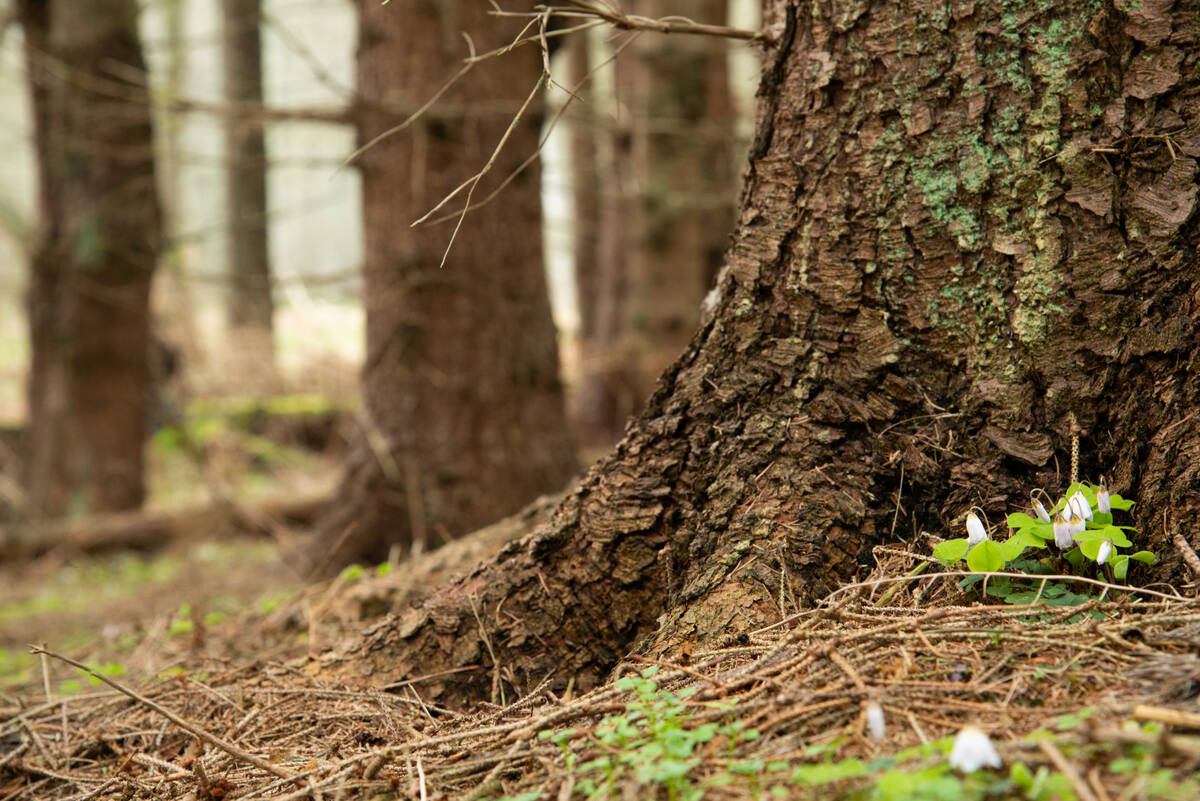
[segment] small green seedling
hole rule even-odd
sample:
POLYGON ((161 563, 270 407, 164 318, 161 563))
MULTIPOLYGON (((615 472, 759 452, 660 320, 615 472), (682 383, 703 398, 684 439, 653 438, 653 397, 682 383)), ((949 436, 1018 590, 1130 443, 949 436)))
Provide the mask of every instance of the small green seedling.
POLYGON ((718 737, 725 737, 728 743, 725 756, 726 770, 737 775, 757 774, 762 767, 757 760, 738 760, 735 755, 739 745, 757 738, 759 734, 731 716, 726 722, 694 722, 686 700, 696 689, 687 688, 677 693, 660 688, 654 677, 660 669, 652 666, 638 675, 626 676, 616 681, 614 686, 633 693, 623 712, 605 717, 586 738, 578 729, 546 730, 538 734, 539 739, 552 742, 560 748, 565 769, 576 776, 575 794, 587 798, 614 797, 620 788, 632 783, 647 789, 648 797, 657 797, 660 790, 672 801, 703 798, 705 789, 693 776, 702 764, 697 749, 718 737), (601 750, 587 761, 580 763, 578 749, 590 739, 600 743, 601 750))

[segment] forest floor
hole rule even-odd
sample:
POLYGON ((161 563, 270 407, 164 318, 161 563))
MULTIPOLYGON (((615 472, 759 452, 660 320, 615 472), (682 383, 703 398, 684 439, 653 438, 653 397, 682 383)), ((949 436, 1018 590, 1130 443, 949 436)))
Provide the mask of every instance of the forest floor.
MULTIPOLYGON (((883 551, 872 579, 903 579, 894 585, 850 587, 723 648, 698 648, 661 664, 629 657, 606 685, 582 696, 546 683, 465 711, 442 708, 422 695, 422 679, 385 688, 343 685, 320 678, 321 654, 411 598, 413 578, 389 566, 350 569, 334 580, 302 589, 263 540, 173 547, 155 557, 113 556, 84 569, 46 562, 8 571, 0 604, 9 662, 0 697, 0 798, 362 799, 791 798, 919 801, 1003 799, 1117 801, 1200 798, 1200 601, 1150 594, 1062 607, 979 604, 950 579, 920 576, 915 556, 883 551), (994 741, 1004 765, 963 775, 946 760, 956 731, 975 724, 994 741), (67 571, 71 590, 54 609, 15 608, 13 599, 67 571), (90 665, 91 675, 53 656, 15 656, 20 638, 90 665), (867 709, 877 703, 887 726, 878 739, 868 730, 867 709), (104 598, 105 576, 139 589, 104 598), (188 595, 177 591, 181 569, 202 580, 188 595)), ((548 498, 511 530, 492 529, 489 543, 467 538, 413 562, 412 572, 436 577, 491 550, 554 504, 548 498)))
MULTIPOLYGON (((40 556, 0 563, 0 799, 472 799, 725 799, 798 798, 875 801, 1167 801, 1200 799, 1200 606, 1194 586, 1088 598, 1085 588, 1051 585, 1030 604, 984 603, 957 578, 929 576, 926 555, 880 547, 868 582, 842 588, 811 609, 790 609, 782 598, 779 622, 716 648, 700 644, 661 663, 628 656, 604 686, 583 695, 560 683, 516 688, 501 682, 494 702, 454 711, 432 700, 436 675, 384 687, 341 684, 321 670, 329 655, 345 654, 363 631, 534 527, 556 504, 547 496, 511 518, 399 565, 351 566, 334 580, 310 585, 288 567, 289 527, 266 525, 253 537, 232 524, 179 535, 153 550, 88 553, 60 547, 40 556), (1003 763, 964 775, 947 760, 957 732, 971 724, 988 733, 1003 763), (880 715, 885 730, 872 733, 867 715, 880 715)), ((335 473, 349 418, 344 408, 302 395, 274 399, 192 404, 183 423, 161 429, 152 446, 152 508, 158 512, 236 498, 232 511, 270 490, 301 494, 335 473)), ((487 663, 461 667, 503 676, 503 666, 487 663)))
MULTIPOLYGON (((261 538, 241 535, 226 539, 175 543, 156 553, 123 552, 92 557, 76 554, 69 558, 57 551, 39 559, 0 564, 0 693, 34 685, 44 686, 38 660, 29 653, 30 646, 42 643, 98 664, 101 658, 112 675, 150 675, 196 656, 197 625, 215 636, 232 638, 238 633, 232 621, 252 611, 268 612, 298 589, 301 581, 282 561, 274 544, 261 538)), ((79 693, 89 683, 74 670, 55 667, 46 678, 55 694, 79 693)))

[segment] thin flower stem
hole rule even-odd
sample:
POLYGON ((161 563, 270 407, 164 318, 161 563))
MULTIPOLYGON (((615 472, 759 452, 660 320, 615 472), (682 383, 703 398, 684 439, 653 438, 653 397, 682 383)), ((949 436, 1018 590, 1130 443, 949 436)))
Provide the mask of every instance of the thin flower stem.
POLYGON ((1043 579, 1040 583, 1038 592, 1032 602, 1033 604, 1037 604, 1041 597, 1043 593, 1047 583, 1047 579, 1043 578, 1043 579))

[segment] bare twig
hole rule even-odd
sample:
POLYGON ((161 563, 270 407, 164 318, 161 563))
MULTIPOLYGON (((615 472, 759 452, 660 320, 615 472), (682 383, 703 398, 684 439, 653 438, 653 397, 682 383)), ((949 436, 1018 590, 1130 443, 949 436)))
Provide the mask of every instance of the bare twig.
MULTIPOLYGON (((1182 531, 1176 530, 1172 535, 1172 540, 1182 559, 1196 579, 1200 579, 1200 558, 1188 542, 1182 531)), ((1166 512, 1164 509, 1164 529, 1167 525, 1166 512)))
POLYGON ((348 166, 353 163, 364 153, 382 141, 406 129, 419 119, 460 79, 472 68, 474 62, 467 62, 432 96, 426 102, 403 121, 377 135, 347 156, 343 163, 343 167, 348 166))
MULTIPOLYGON (((520 175, 539 158, 547 142, 573 101, 579 99, 578 92, 598 71, 614 61, 638 36, 636 32, 627 36, 612 52, 608 57, 594 66, 570 89, 564 89, 569 96, 546 126, 542 138, 534 152, 519 165, 498 185, 486 197, 472 205, 465 206, 465 211, 474 211, 490 203, 498 196, 520 175)), ((461 212, 457 211, 426 220, 425 225, 436 225, 455 219, 461 212)))
POLYGON ((525 36, 533 22, 531 21, 512 42, 502 47, 480 54, 475 53, 473 42, 466 36, 469 49, 469 54, 458 71, 443 84, 435 94, 398 124, 377 135, 346 157, 342 166, 348 166, 358 159, 361 155, 385 139, 403 131, 426 115, 443 96, 451 88, 477 64, 487 59, 503 55, 523 45, 538 42, 544 42, 544 38, 564 35, 593 27, 595 23, 547 32, 543 35, 525 36))
POLYGON ((471 199, 479 183, 491 170, 509 138, 544 85, 550 77, 543 73, 518 110, 514 119, 505 132, 483 168, 453 191, 422 217, 412 223, 414 227, 424 223, 463 189, 467 190, 465 204, 458 216, 458 220, 445 250, 439 267, 443 268, 471 205, 471 199))
POLYGON ((57 761, 49 752, 35 728, 27 721, 23 721, 22 726, 46 761, 51 767, 57 769, 58 766, 57 761))
MULTIPOLYGON (((495 15, 520 17, 528 20, 526 26, 509 45, 480 55, 472 53, 463 66, 429 101, 404 121, 375 137, 348 157, 346 165, 383 139, 403 130, 422 116, 455 83, 480 61, 506 53, 527 43, 538 42, 542 48, 543 68, 541 76, 521 106, 483 168, 460 184, 411 225, 436 224, 454 219, 456 223, 439 266, 444 266, 468 212, 490 202, 533 162, 538 158, 550 133, 572 100, 577 99, 576 91, 603 65, 598 65, 571 90, 555 82, 550 71, 548 37, 586 29, 598 23, 606 23, 623 30, 697 34, 751 40, 765 40, 763 33, 720 26, 698 24, 683 17, 669 17, 658 20, 625 14, 613 9, 589 3, 570 0, 573 10, 544 5, 534 12, 507 12, 497 9, 495 15), (560 86, 569 96, 567 102, 559 109, 537 149, 478 204, 471 203, 475 192, 483 178, 490 172, 515 127, 519 124, 539 91, 549 86, 560 86), (591 18, 589 22, 558 31, 548 31, 548 23, 552 17, 591 18), (463 207, 450 214, 437 216, 437 212, 465 190, 466 196, 463 207), (536 23, 537 34, 526 35, 536 23)), ((630 39, 605 62, 611 61, 630 39)))
POLYGON ((866 691, 866 686, 860 674, 841 653, 835 650, 831 650, 829 654, 829 659, 841 669, 851 681, 857 690, 862 691, 866 691))
POLYGON ((69 664, 108 685, 125 695, 165 717, 171 722, 215 747, 238 759, 253 765, 280 778, 291 779, 293 774, 245 751, 197 726, 185 720, 166 708, 126 687, 120 683, 95 671, 86 665, 68 657, 38 646, 33 646, 30 652, 34 654, 44 654, 69 664))
MULTIPOLYGON (((624 30, 649 31, 665 34, 699 35, 740 40, 769 42, 773 41, 764 32, 711 24, 698 23, 684 16, 669 16, 661 18, 654 18, 624 13, 615 8, 584 0, 564 0, 565 6, 544 6, 544 11, 557 18, 597 18, 616 28, 624 30)), ((518 17, 528 16, 530 12, 516 12, 494 11, 495 16, 518 17)))
POLYGON ((88 801, 98 796, 118 781, 117 776, 109 779, 90 791, 64 799, 64 801, 88 801))
POLYGON ((1075 791, 1081 801, 1097 801, 1096 797, 1089 786, 1083 779, 1075 767, 1052 742, 1046 739, 1040 739, 1037 744, 1055 766, 1060 773, 1067 777, 1075 791))
POLYGON ((498 699, 502 705, 506 705, 505 695, 501 679, 500 666, 485 627, 477 610, 474 597, 472 595, 469 599, 472 611, 478 625, 480 635, 484 642, 493 663, 493 676, 492 699, 494 704, 498 699))
POLYGON ((0 758, 0 767, 4 767, 8 762, 15 760, 23 754, 32 745, 32 738, 21 743, 11 751, 0 758))
MULTIPOLYGON (((182 769, 166 761, 145 753, 136 753, 131 757, 131 761, 146 766, 155 767, 165 772, 161 779, 162 781, 177 781, 182 779, 191 777, 192 773, 182 769)), ((198 759, 196 763, 197 768, 201 763, 198 759)))
POLYGON ((1187 728, 1200 729, 1200 713, 1191 712, 1184 710, 1148 705, 1137 705, 1133 711, 1134 717, 1140 720, 1147 720, 1187 728))
MULTIPOLYGON (((892 599, 902 586, 902 583, 897 582, 880 596, 874 603, 875 606, 885 606, 892 599)), ((905 576, 915 578, 921 576, 930 566, 934 562, 928 561, 921 561, 908 572, 905 576)))
POLYGON ((389 691, 412 685, 444 676, 474 670, 482 669, 482 665, 468 665, 460 667, 452 668, 396 682, 390 683, 380 688, 385 691, 389 691))
POLYGON ((678 671, 682 673, 704 681, 713 685, 724 693, 728 688, 714 676, 705 674, 688 667, 636 654, 632 654, 629 658, 636 662, 654 665, 660 667, 678 671))

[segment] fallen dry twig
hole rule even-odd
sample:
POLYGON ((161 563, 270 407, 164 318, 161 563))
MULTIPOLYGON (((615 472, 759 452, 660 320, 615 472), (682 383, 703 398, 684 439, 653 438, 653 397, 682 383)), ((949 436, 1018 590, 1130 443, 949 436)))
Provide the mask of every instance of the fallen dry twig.
POLYGON ((43 654, 71 665, 113 688, 166 718, 174 724, 213 746, 241 760, 283 779, 293 779, 293 774, 245 751, 200 727, 182 718, 166 708, 130 689, 118 682, 67 656, 36 646, 30 650, 35 654, 43 654))
POLYGON ((6 531, 0 529, 0 561, 37 557, 55 548, 92 553, 118 549, 158 547, 175 540, 187 540, 233 530, 269 534, 278 521, 303 522, 311 520, 334 493, 331 486, 300 493, 290 492, 250 502, 223 501, 185 509, 115 513, 41 525, 13 526, 6 531))

